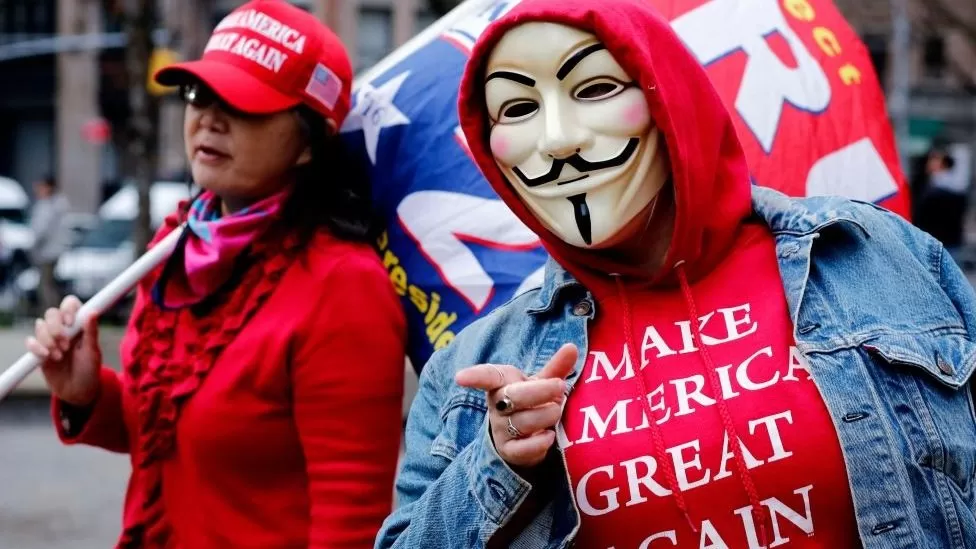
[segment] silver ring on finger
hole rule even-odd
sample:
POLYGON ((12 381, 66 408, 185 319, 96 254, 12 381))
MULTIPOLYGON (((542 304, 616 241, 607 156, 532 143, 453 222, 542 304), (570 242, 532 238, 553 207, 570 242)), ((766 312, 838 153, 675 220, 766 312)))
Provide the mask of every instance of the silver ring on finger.
POLYGON ((510 415, 507 419, 508 424, 506 430, 510 437, 514 439, 522 438, 524 436, 522 432, 514 425, 510 415))
POLYGON ((491 366, 499 377, 499 382, 500 384, 504 384, 504 379, 505 381, 504 375, 498 366, 494 364, 491 364, 491 366))
POLYGON ((507 386, 502 389, 502 398, 497 401, 495 405, 497 411, 501 413, 512 412, 515 407, 514 403, 507 393, 507 386))

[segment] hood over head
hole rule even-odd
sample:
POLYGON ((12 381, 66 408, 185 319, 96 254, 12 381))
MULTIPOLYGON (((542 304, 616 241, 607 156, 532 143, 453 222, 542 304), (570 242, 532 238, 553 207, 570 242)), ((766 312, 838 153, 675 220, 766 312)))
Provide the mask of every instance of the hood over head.
MULTIPOLYGON (((459 99, 459 117, 468 145, 483 174, 512 211, 541 238, 548 252, 578 279, 618 274, 655 283, 672 280, 671 269, 680 264, 692 280, 709 271, 723 257, 735 239, 739 227, 751 210, 749 172, 732 120, 702 66, 680 40, 667 21, 644 0, 526 0, 490 25, 476 42, 462 78, 459 99), (666 162, 630 172, 636 188, 616 195, 621 203, 631 201, 657 209, 651 197, 674 201, 674 234, 660 270, 652 274, 594 248, 571 244, 550 229, 552 219, 545 223, 519 195, 528 188, 548 184, 553 188, 576 181, 557 181, 558 169, 536 178, 518 175, 524 181, 510 181, 497 164, 489 138, 494 122, 488 111, 485 92, 488 60, 499 43, 510 30, 527 23, 556 23, 594 35, 632 82, 621 89, 633 87, 643 91, 652 129, 642 137, 667 157, 666 162), (654 170, 670 168, 670 186, 654 189, 654 170)), ((547 156, 536 153, 531 165, 546 170, 559 161, 580 171, 600 169, 601 164, 614 166, 605 146, 599 151, 585 150, 600 140, 582 138, 576 143, 570 136, 563 145, 567 147, 564 156, 554 155, 552 142, 547 156)), ((635 216, 641 208, 624 205, 613 209, 613 216, 635 216)), ((580 120, 582 126, 601 124, 606 130, 607 120, 580 120)), ((531 108, 510 110, 516 116, 532 117, 531 108)), ((612 79, 603 86, 606 98, 614 94, 612 79)), ((586 205, 577 206, 577 223, 581 214, 590 215, 586 205)), ((588 99, 574 94, 575 101, 588 99)))

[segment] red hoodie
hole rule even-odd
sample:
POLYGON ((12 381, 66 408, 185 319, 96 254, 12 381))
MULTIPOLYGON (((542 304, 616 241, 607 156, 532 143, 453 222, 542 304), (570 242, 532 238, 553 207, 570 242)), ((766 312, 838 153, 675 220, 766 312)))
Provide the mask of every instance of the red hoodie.
POLYGON ((577 547, 593 549, 823 547, 838 549, 860 547, 844 461, 832 421, 794 341, 793 330, 778 269, 774 239, 766 227, 751 219, 750 182, 745 159, 728 113, 700 65, 646 0, 526 0, 487 29, 475 46, 462 82, 459 104, 463 130, 479 166, 502 199, 542 239, 550 254, 593 293, 597 305, 589 327, 587 356, 580 378, 566 405, 558 439, 564 449, 576 504, 582 518, 577 547), (665 137, 672 170, 672 192, 659 195, 675 202, 674 234, 661 271, 650 273, 567 244, 543 227, 520 200, 493 160, 488 143, 489 124, 483 95, 484 61, 503 34, 516 24, 532 20, 571 25, 596 34, 619 63, 645 92, 653 119, 665 137))

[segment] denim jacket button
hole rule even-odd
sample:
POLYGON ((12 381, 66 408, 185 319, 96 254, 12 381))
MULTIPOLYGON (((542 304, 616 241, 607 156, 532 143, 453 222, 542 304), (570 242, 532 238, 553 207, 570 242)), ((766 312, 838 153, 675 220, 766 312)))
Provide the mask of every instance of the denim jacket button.
POLYGON ((897 524, 893 522, 885 523, 875 526, 872 530, 872 534, 878 535, 894 530, 897 526, 897 524))
POLYGON ((495 498, 499 500, 504 500, 506 496, 504 487, 498 481, 494 479, 488 479, 487 483, 490 490, 495 498))
POLYGON ((585 316, 591 313, 592 307, 588 300, 582 300, 575 305, 572 313, 576 316, 585 316))
POLYGON ((952 365, 946 361, 939 355, 937 353, 936 359, 937 367, 944 375, 951 376, 955 374, 955 371, 952 365))

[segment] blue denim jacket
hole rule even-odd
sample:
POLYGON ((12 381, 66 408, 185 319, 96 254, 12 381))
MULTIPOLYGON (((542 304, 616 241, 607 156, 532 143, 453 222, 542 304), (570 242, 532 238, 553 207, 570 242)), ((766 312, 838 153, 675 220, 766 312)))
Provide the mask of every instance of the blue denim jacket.
MULTIPOLYGON (((798 349, 804 354, 837 429, 849 475, 860 536, 865 549, 976 548, 976 416, 970 379, 976 365, 976 297, 969 283, 939 243, 892 214, 871 205, 838 198, 791 199, 775 191, 754 186, 753 210, 775 234, 777 254, 798 349)), ((454 384, 455 371, 478 363, 517 364, 530 375, 538 371, 562 343, 573 342, 582 350, 574 373, 567 379, 571 391, 587 354, 587 320, 593 316, 592 297, 563 269, 550 260, 542 287, 525 293, 464 329, 450 346, 435 353, 423 370, 406 429, 406 454, 397 483, 397 509, 385 522, 376 541, 376 548, 481 548, 517 511, 532 487, 499 458, 488 435, 485 393, 454 384)), ((568 478, 556 488, 547 506, 519 534, 512 547, 559 548, 571 546, 579 521, 568 478)))

